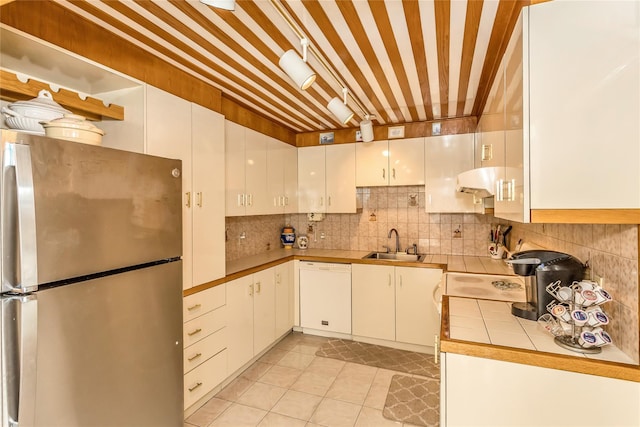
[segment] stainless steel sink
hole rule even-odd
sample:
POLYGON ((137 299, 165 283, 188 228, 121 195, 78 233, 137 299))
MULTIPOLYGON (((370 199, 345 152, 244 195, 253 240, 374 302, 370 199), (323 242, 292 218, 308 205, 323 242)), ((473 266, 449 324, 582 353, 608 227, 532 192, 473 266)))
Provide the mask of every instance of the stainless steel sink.
POLYGON ((376 252, 371 252, 361 259, 373 259, 389 261, 419 262, 422 262, 425 258, 427 254, 414 254, 398 253, 376 252))

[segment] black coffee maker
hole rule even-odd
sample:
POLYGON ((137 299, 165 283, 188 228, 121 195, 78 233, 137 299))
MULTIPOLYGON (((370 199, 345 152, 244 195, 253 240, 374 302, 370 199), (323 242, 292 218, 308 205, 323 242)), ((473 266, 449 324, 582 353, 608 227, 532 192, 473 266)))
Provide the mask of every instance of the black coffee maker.
POLYGON ((536 320, 543 314, 547 312, 546 307, 554 298, 546 290, 546 285, 561 280, 561 286, 570 286, 575 281, 580 281, 584 275, 585 267, 577 258, 565 253, 543 250, 528 250, 512 254, 506 262, 511 264, 515 273, 525 277, 526 302, 513 303, 511 311, 513 315, 530 320, 536 320))

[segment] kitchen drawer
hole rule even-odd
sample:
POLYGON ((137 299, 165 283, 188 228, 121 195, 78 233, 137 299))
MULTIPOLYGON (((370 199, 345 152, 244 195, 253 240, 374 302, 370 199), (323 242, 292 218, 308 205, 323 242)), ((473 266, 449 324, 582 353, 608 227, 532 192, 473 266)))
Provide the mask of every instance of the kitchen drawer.
POLYGON ((227 344, 226 334, 227 330, 224 327, 219 330, 190 346, 184 349, 184 356, 183 360, 184 366, 184 372, 186 373, 200 365, 213 356, 226 348, 227 344))
POLYGON ((184 408, 186 409, 192 405, 222 382, 227 376, 227 350, 225 349, 185 375, 184 378, 184 408))
POLYGON ((183 322, 186 322, 224 305, 225 305, 226 299, 225 284, 222 284, 208 289, 188 296, 183 299, 183 322))
POLYGON ((189 321, 184 324, 183 335, 184 348, 185 348, 199 341, 217 331, 223 328, 226 324, 226 306, 222 306, 201 316, 189 321))

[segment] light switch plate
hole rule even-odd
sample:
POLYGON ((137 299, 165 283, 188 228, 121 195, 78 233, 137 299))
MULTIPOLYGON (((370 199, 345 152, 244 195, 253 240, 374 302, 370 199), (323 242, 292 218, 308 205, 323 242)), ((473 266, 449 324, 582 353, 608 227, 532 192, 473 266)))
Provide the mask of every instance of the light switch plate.
POLYGON ((392 127, 388 128, 388 139, 400 138, 404 138, 405 130, 404 126, 395 126, 397 127, 392 127))

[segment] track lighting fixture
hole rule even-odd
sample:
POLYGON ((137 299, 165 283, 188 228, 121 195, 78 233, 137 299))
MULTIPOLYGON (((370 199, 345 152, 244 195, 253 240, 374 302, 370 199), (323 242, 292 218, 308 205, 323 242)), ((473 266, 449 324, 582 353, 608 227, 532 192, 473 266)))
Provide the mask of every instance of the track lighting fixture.
POLYGON ((347 106, 347 99, 348 89, 344 86, 342 90, 343 94, 343 99, 336 97, 332 98, 328 104, 327 107, 338 119, 342 124, 346 124, 353 118, 354 114, 352 110, 347 106))
POLYGON ((370 142, 374 140, 373 126, 371 120, 372 116, 366 113, 364 120, 361 121, 360 124, 361 137, 363 142, 370 142))
POLYGON ((227 10, 234 11, 235 9, 235 0, 200 0, 201 3, 217 8, 227 10))
POLYGON ((296 51, 292 49, 285 52, 281 57, 279 61, 279 66, 295 83, 301 90, 305 90, 313 84, 316 78, 315 72, 311 69, 307 63, 307 52, 309 44, 308 39, 304 38, 301 41, 303 56, 302 60, 298 55, 296 51))

